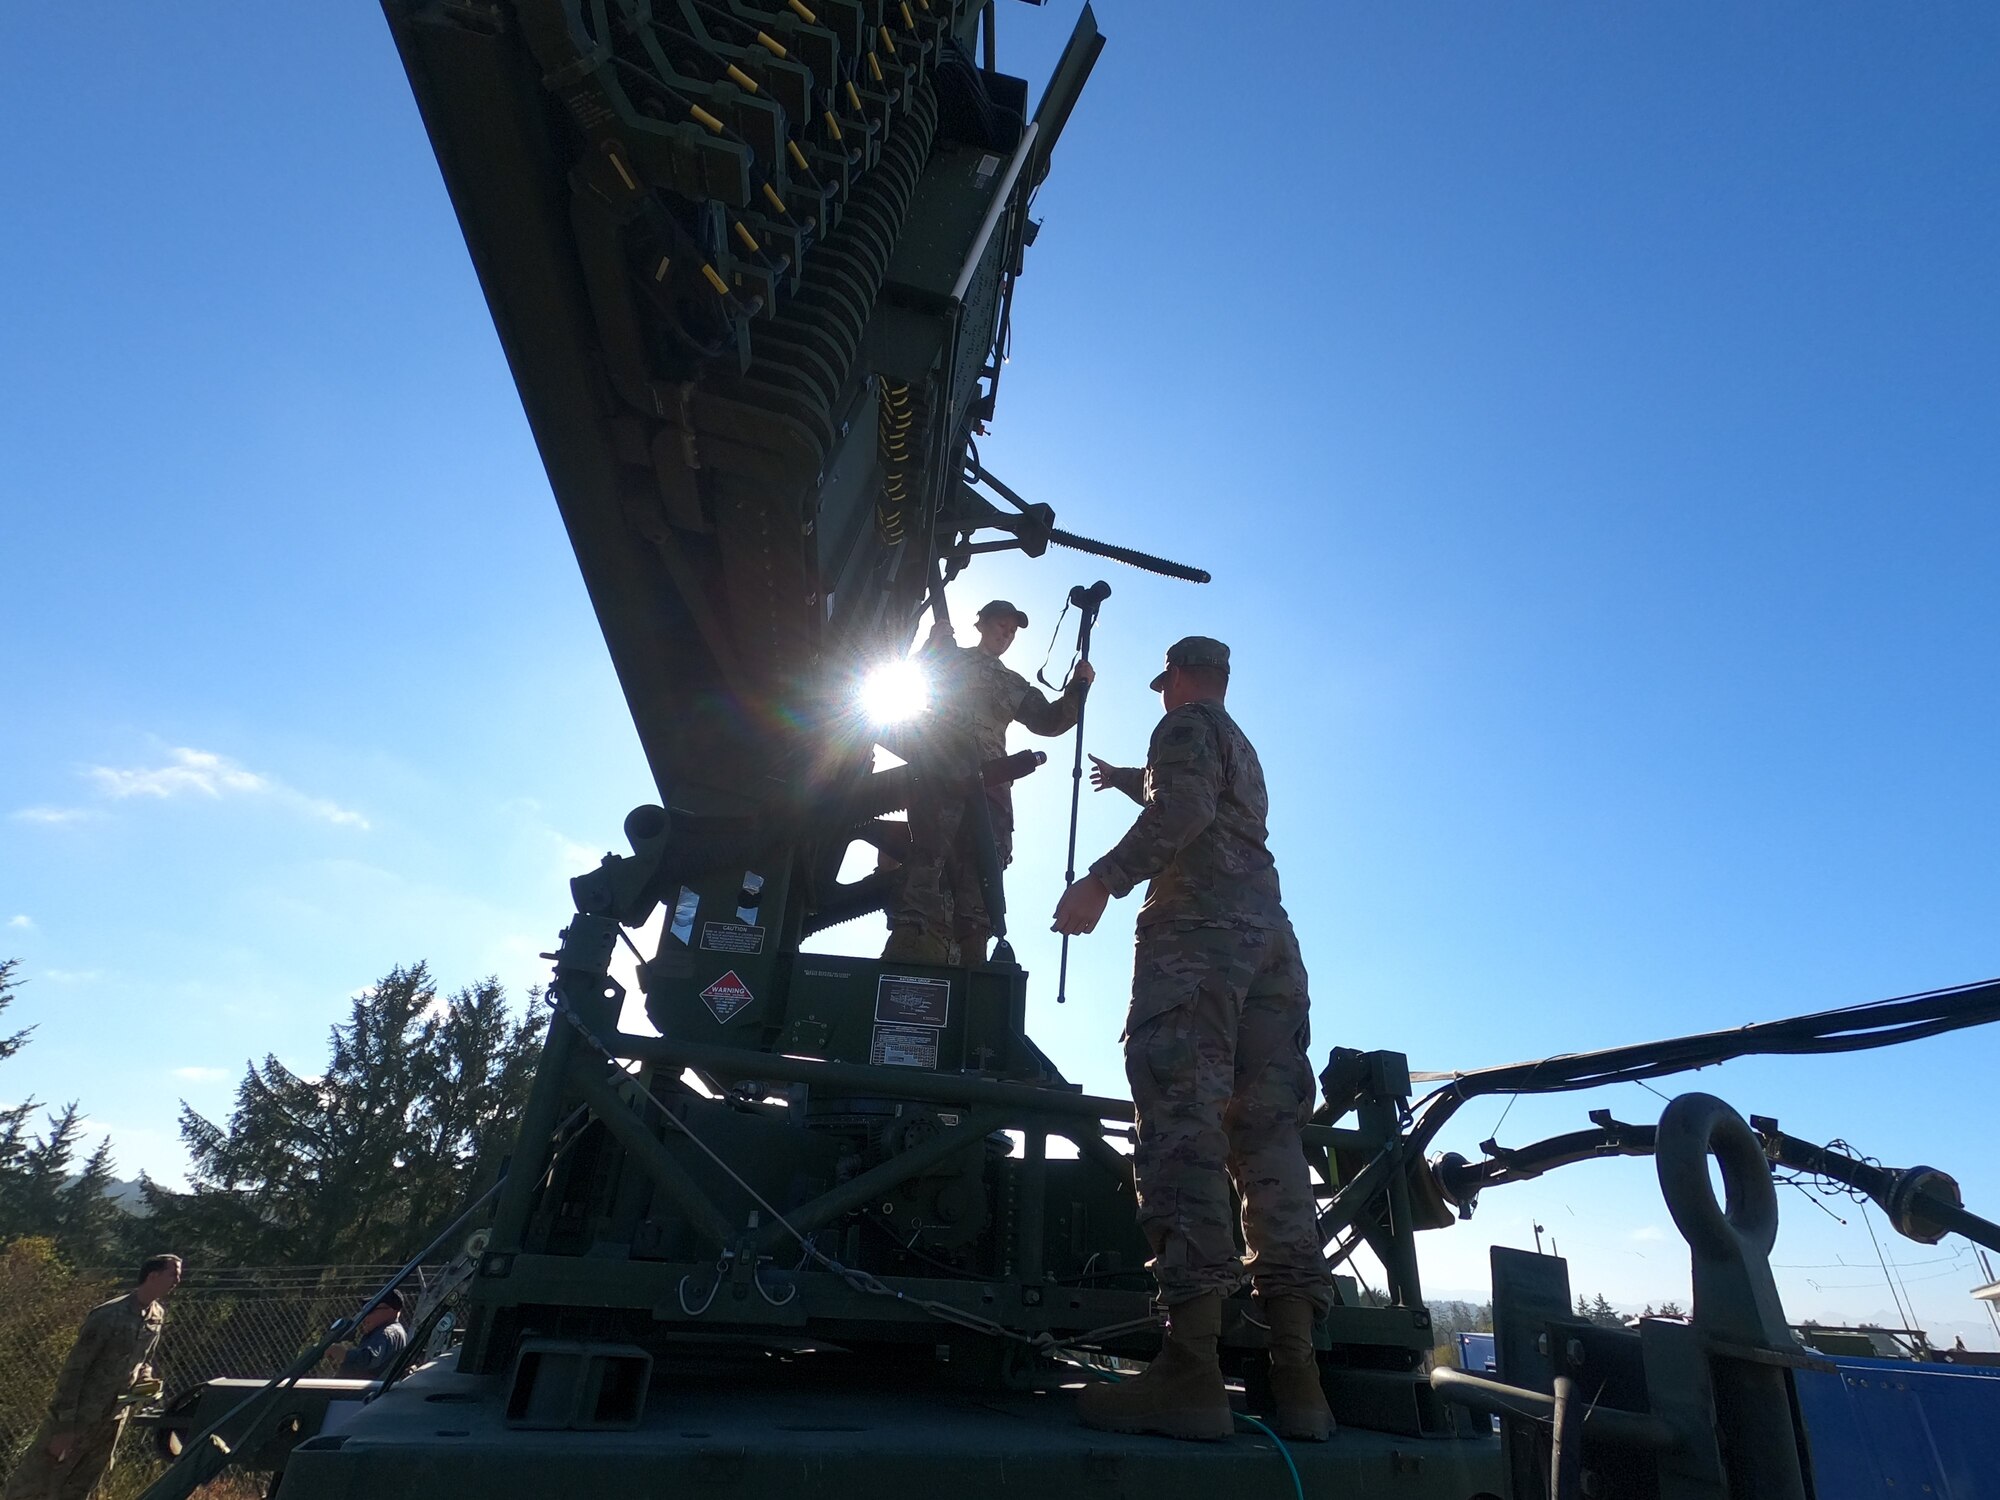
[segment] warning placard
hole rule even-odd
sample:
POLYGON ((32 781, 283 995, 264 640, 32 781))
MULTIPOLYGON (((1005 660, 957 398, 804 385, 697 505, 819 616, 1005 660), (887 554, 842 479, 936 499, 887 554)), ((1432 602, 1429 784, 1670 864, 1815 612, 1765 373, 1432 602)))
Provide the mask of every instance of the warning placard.
POLYGON ((737 922, 710 922, 703 923, 699 946, 704 950, 751 955, 761 954, 765 933, 765 928, 737 922))
POLYGON ((734 1015, 754 1000, 754 995, 732 969, 701 992, 701 997, 719 1022, 726 1023, 734 1015))
POLYGON ((875 1019, 879 1022, 941 1028, 947 1023, 951 983, 947 979, 883 974, 879 979, 875 1019))
POLYGON ((877 1024, 872 1033, 870 1061, 874 1065, 936 1069, 938 1060, 938 1033, 927 1028, 877 1024))

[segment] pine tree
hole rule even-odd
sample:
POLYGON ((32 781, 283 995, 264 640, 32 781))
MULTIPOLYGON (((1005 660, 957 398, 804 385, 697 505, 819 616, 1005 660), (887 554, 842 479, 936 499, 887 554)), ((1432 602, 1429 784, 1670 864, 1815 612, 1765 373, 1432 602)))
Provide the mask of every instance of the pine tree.
POLYGON ((9 1239, 25 1235, 41 1235, 54 1239, 53 1231, 59 1220, 63 1191, 72 1173, 72 1163, 82 1126, 80 1106, 74 1100, 62 1109, 48 1114, 48 1129, 22 1151, 16 1174, 9 1221, 0 1225, 0 1234, 9 1239))
POLYGON ((105 1137, 91 1154, 78 1174, 66 1184, 59 1195, 53 1237, 60 1254, 73 1266, 101 1267, 125 1262, 132 1249, 133 1217, 108 1195, 115 1182, 110 1138, 105 1137))
POLYGON ((1621 1327, 1624 1319, 1600 1292, 1591 1303, 1588 1315, 1591 1322, 1600 1326, 1611 1327, 1621 1327))
POLYGON ((413 1251, 458 1203, 490 1183, 506 1153, 532 1078, 540 1026, 510 1017, 501 985, 489 978, 442 1001, 425 964, 395 969, 353 1001, 348 1021, 331 1029, 328 1064, 317 1079, 301 1078, 273 1056, 247 1068, 226 1127, 183 1105, 180 1132, 193 1160, 191 1192, 177 1195, 148 1180, 143 1187, 162 1234, 216 1263, 322 1264, 394 1261, 413 1251))
MULTIPOLYGON (((30 1139, 29 1122, 40 1103, 27 1099, 0 1112, 0 1245, 32 1237, 48 1243, 44 1248, 72 1266, 97 1266, 125 1258, 130 1215, 106 1195, 113 1181, 110 1139, 103 1140, 78 1171, 74 1162, 82 1135, 83 1115, 78 1101, 49 1114, 47 1132, 30 1139)), ((0 960, 0 1015, 4 1013, 17 994, 17 959, 0 960)), ((32 1035, 33 1027, 0 1036, 0 1062, 17 1054, 32 1035)))
MULTIPOLYGON (((18 968, 18 958, 0 959, 0 1014, 4 1014, 12 1002, 19 981, 15 978, 18 968)), ((5 1061, 17 1053, 30 1037, 34 1028, 29 1027, 7 1036, 0 1036, 0 1061, 5 1061)))
MULTIPOLYGON (((29 1148, 27 1133, 28 1123, 39 1102, 29 1097, 18 1104, 0 1111, 0 1241, 12 1238, 15 1232, 9 1227, 20 1222, 19 1193, 21 1164, 29 1148)), ((18 959, 0 960, 0 1016, 12 1003, 17 987, 16 975, 18 959)), ((33 1027, 0 1037, 0 1062, 15 1055, 29 1039, 33 1027)))

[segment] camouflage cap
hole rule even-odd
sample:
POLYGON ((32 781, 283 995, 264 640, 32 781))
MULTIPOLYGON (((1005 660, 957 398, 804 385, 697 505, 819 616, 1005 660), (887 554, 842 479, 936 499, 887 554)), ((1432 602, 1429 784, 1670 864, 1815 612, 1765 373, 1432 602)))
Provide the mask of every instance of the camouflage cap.
POLYGON ((986 604, 977 612, 976 619, 981 622, 996 616, 1011 616, 1019 628, 1026 629, 1029 625, 1028 616, 1009 601, 995 599, 986 604))
POLYGON ((1150 684, 1150 690, 1157 692, 1165 688, 1169 671, 1175 667, 1204 667, 1227 674, 1230 667, 1230 648, 1225 644, 1212 638, 1191 635, 1181 639, 1168 648, 1165 659, 1166 667, 1150 684))

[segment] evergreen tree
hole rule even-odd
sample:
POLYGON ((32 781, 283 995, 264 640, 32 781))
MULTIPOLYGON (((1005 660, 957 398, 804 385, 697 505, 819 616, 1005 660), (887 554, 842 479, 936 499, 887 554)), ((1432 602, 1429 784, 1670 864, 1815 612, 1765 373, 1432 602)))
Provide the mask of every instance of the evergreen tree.
POLYGON ((72 1266, 97 1267, 121 1265, 132 1257, 138 1223, 109 1193, 116 1183, 110 1141, 107 1136, 88 1157, 80 1171, 64 1186, 58 1198, 53 1237, 59 1252, 72 1266))
POLYGON ((1592 1301, 1587 1315, 1592 1323, 1607 1327, 1622 1327, 1624 1319, 1600 1292, 1592 1301))
POLYGON ((143 1185, 161 1233, 214 1263, 261 1264, 385 1263, 407 1256, 458 1204, 490 1183, 507 1151, 533 1075, 541 1027, 536 1018, 511 1018, 499 983, 489 978, 442 1001, 425 964, 395 969, 353 1001, 348 1021, 331 1029, 328 1063, 317 1078, 300 1077, 273 1056, 247 1068, 228 1123, 220 1126, 183 1104, 180 1129, 193 1161, 191 1192, 176 1195, 149 1181, 143 1185))
POLYGON ((1439 1342, 1451 1341, 1460 1333, 1475 1332, 1490 1332, 1492 1328, 1491 1303, 1476 1304, 1454 1300, 1441 1300, 1428 1303, 1434 1338, 1439 1342))
POLYGON ((47 1131, 26 1148, 20 1160, 13 1204, 20 1220, 7 1228, 14 1234, 44 1233, 56 1224, 82 1125, 79 1104, 74 1100, 61 1110, 49 1113, 47 1131))
MULTIPOLYGON (((0 1112, 0 1227, 11 1222, 13 1192, 20 1163, 28 1150, 27 1123, 39 1103, 31 1098, 0 1112)), ((11 1006, 16 991, 18 959, 0 960, 0 1016, 11 1006)), ((33 1027, 0 1037, 0 1062, 9 1059, 26 1044, 33 1027)), ((5 1228, 0 1228, 0 1239, 5 1237, 5 1228)))
MULTIPOLYGON (((46 1250, 71 1266, 100 1266, 124 1259, 129 1249, 127 1233, 131 1216, 106 1194, 114 1183, 110 1141, 106 1137, 78 1170, 75 1160, 83 1132, 83 1114, 77 1101, 49 1114, 46 1132, 30 1139, 29 1122, 39 1103, 28 1099, 0 1112, 0 1245, 30 1238, 46 1242, 46 1250)), ((0 960, 0 1014, 4 1014, 17 992, 17 960, 0 960)), ((32 1035, 33 1027, 0 1036, 0 1062, 17 1054, 32 1035)))

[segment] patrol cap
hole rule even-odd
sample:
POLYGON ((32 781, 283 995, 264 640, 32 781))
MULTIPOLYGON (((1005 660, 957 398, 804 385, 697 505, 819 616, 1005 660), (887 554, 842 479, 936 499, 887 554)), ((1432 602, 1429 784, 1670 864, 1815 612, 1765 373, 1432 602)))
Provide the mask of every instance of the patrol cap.
POLYGON ((1165 688, 1169 671, 1175 667, 1203 667, 1227 673, 1230 667, 1230 651, 1227 645, 1215 639, 1201 636, 1189 636, 1181 639, 1168 648, 1165 659, 1166 667, 1150 684, 1150 690, 1157 692, 1165 688))
POLYGON ((976 618, 980 623, 996 616, 1011 616, 1019 628, 1026 629, 1029 625, 1028 616, 1009 601, 995 599, 986 604, 977 613, 976 618))

